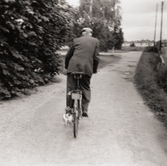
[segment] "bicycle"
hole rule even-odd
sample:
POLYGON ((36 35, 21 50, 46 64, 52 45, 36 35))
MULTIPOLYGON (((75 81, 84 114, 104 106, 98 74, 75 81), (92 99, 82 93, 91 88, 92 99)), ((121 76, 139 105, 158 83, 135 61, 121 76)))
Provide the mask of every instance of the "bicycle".
POLYGON ((82 117, 82 92, 80 88, 80 79, 81 79, 83 74, 85 73, 82 72, 74 72, 76 73, 71 73, 74 77, 76 80, 76 88, 73 90, 69 92, 68 91, 68 96, 71 101, 70 106, 72 107, 68 110, 70 110, 70 114, 72 115, 73 129, 73 133, 75 138, 76 138, 78 134, 78 130, 79 122, 80 117, 82 117))

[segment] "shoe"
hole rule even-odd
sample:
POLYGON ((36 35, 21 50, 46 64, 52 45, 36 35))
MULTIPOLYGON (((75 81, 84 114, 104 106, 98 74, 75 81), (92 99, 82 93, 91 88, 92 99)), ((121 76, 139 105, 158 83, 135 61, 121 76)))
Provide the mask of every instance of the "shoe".
POLYGON ((83 112, 82 115, 82 117, 88 117, 88 114, 85 112, 83 112))
POLYGON ((72 110, 72 108, 70 108, 69 106, 65 108, 66 115, 67 114, 71 114, 72 110))

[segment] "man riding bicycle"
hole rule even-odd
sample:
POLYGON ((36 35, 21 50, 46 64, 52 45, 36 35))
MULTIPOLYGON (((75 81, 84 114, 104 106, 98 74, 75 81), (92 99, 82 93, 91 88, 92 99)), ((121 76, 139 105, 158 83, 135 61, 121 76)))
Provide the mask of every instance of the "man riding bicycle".
MULTIPOLYGON (((65 67, 67 70, 67 93, 72 90, 75 89, 76 83, 76 81, 72 74, 72 73, 79 72, 83 72, 84 74, 81 79, 80 82, 80 87, 82 91, 83 96, 82 105, 82 116, 84 117, 88 117, 88 107, 91 97, 90 81, 93 73, 97 73, 97 69, 99 61, 98 54, 99 56, 99 40, 93 37, 92 36, 92 29, 88 28, 83 28, 81 32, 82 36, 78 38, 74 39, 72 47, 71 47, 66 55, 65 60, 65 67)), ((67 96, 67 101, 66 103, 67 107, 71 107, 70 102, 68 97, 67 96)))

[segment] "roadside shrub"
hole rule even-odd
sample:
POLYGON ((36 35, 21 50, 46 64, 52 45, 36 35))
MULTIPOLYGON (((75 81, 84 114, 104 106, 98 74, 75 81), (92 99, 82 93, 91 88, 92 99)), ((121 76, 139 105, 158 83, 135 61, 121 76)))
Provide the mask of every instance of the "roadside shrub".
POLYGON ((150 46, 148 47, 146 47, 144 51, 147 52, 158 53, 158 47, 150 46))
POLYGON ((135 43, 133 42, 134 43, 130 44, 130 47, 135 47, 135 43))
POLYGON ((69 30, 68 21, 67 17, 61 14, 64 9, 57 5, 56 1, 49 0, 28 0, 24 1, 20 0, 1 0, 0 3, 0 59, 1 57, 0 66, 0 98, 7 99, 22 94, 26 94, 28 89, 34 88, 39 85, 43 85, 49 82, 53 76, 59 72, 60 62, 59 55, 54 53, 58 49, 63 45, 69 30))
POLYGON ((146 50, 145 50, 142 55, 138 63, 136 70, 135 76, 134 78, 137 88, 141 94, 144 99, 146 104, 151 108, 165 124, 167 127, 167 96, 165 90, 162 88, 164 87, 160 85, 160 81, 162 84, 162 81, 165 75, 166 71, 164 72, 157 73, 154 69, 154 64, 156 59, 153 52, 146 52, 146 50))
POLYGON ((156 80, 159 86, 167 93, 167 68, 165 67, 161 67, 156 73, 156 80))

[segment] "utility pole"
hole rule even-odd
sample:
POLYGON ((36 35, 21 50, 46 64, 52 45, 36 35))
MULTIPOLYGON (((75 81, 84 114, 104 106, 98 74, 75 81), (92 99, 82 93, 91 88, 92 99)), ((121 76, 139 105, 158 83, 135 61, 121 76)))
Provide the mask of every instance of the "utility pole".
POLYGON ((161 24, 160 37, 160 49, 161 51, 162 43, 162 33, 163 19, 163 8, 164 2, 162 0, 161 7, 161 24))
POLYGON ((92 12, 93 0, 90 0, 90 15, 92 15, 92 12))
POLYGON ((157 15, 158 7, 158 3, 156 6, 156 13, 155 20, 155 24, 154 37, 154 46, 155 48, 156 38, 156 33, 157 21, 157 15))

